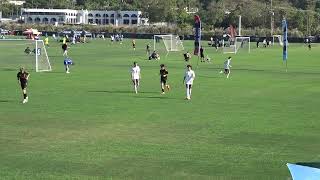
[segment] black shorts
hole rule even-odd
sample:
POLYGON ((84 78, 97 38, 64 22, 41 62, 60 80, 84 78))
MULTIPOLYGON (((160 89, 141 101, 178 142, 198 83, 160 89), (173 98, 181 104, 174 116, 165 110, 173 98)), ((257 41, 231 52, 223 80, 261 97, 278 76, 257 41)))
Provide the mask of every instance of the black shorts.
POLYGON ((139 79, 132 79, 132 82, 137 85, 139 84, 139 79))
POLYGON ((167 82, 167 79, 161 79, 160 82, 164 84, 165 86, 167 82))
POLYGON ((204 58, 204 54, 200 54, 201 58, 204 58))
POLYGON ((27 82, 20 82, 21 89, 23 90, 27 88, 27 82))
POLYGON ((227 75, 230 71, 229 69, 228 69, 226 69, 224 70, 227 75))

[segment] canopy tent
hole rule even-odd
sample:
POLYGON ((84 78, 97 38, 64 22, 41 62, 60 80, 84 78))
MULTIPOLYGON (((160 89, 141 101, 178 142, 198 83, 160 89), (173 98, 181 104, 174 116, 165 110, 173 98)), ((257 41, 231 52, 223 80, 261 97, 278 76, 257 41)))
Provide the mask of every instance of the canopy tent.
POLYGON ((287 165, 289 169, 293 180, 319 180, 320 178, 320 169, 311 167, 303 166, 294 164, 290 164, 288 163, 287 165))

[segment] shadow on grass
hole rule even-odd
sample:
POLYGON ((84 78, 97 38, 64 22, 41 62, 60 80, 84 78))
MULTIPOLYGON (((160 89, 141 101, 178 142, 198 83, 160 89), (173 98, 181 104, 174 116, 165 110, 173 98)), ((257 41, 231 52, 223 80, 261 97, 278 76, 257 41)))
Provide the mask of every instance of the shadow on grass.
POLYGON ((10 100, 0 100, 0 103, 5 103, 12 102, 10 100))
POLYGON ((135 98, 146 99, 173 99, 175 98, 171 98, 166 96, 151 96, 147 97, 139 96, 135 96, 135 98))
POLYGON ((299 163, 295 163, 298 165, 310 167, 316 168, 320 168, 320 162, 297 162, 299 163))
MULTIPOLYGON (((129 91, 115 90, 96 90, 92 91, 87 91, 90 93, 103 93, 118 94, 134 94, 134 92, 133 91, 129 91)), ((155 92, 141 91, 143 92, 139 92, 139 94, 159 94, 155 92)))

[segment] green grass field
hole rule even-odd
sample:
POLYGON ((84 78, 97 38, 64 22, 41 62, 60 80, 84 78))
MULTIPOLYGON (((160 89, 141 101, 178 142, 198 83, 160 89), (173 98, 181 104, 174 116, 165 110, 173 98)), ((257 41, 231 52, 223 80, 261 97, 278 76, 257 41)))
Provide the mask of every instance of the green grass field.
MULTIPOLYGON (((0 96, 0 179, 28 179, 32 180, 57 179, 151 180, 155 179, 186 180, 205 180, 209 179, 228 180, 250 180, 265 179, 276 180, 291 179, 285 163, 320 163, 319 107, 320 89, 319 83, 320 67, 319 57, 320 47, 315 46, 311 52, 301 44, 290 44, 289 50, 288 73, 282 63, 282 51, 280 47, 261 49, 252 48, 252 53, 241 52, 233 56, 231 77, 227 79, 219 72, 227 55, 217 52, 212 48, 204 47, 214 63, 202 63, 196 70, 196 78, 193 90, 193 99, 189 101, 184 100, 185 92, 182 80, 186 65, 181 53, 172 53, 166 58, 162 57, 160 62, 146 61, 145 48, 147 40, 137 40, 137 51, 132 51, 130 39, 123 44, 112 44, 108 41, 97 40, 86 44, 81 44, 71 47, 69 53, 76 63, 71 70, 71 74, 65 74, 60 44, 51 41, 51 46, 48 51, 53 68, 53 72, 43 73, 31 72, 29 87, 29 104, 21 104, 21 93, 15 77, 20 65, 13 62, 24 57, 20 48, 2 48, 0 52, 0 77, 1 81, 0 96), (133 61, 138 61, 142 70, 141 92, 137 95, 132 92, 129 69, 133 61), (165 63, 169 71, 169 80, 172 90, 165 95, 160 95, 159 74, 159 63, 165 63), (12 58, 13 53, 17 58, 12 58)), ((192 41, 184 42, 186 49, 192 51, 192 41)), ((197 58, 193 56, 191 64, 196 66, 197 58)))

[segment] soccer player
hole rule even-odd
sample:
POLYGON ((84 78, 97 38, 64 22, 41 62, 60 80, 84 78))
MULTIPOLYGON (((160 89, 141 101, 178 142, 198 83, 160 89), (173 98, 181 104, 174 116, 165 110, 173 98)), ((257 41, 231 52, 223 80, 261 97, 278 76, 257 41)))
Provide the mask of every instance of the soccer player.
POLYGON ((134 86, 134 90, 137 95, 138 92, 138 87, 139 89, 141 75, 140 72, 141 70, 136 61, 135 63, 134 61, 133 66, 131 70, 131 78, 134 86))
POLYGON ((62 40, 64 45, 65 44, 67 43, 67 37, 65 35, 62 40))
POLYGON ((62 45, 63 55, 64 56, 68 56, 68 47, 67 43, 66 43, 62 45))
POLYGON ((232 67, 231 64, 231 59, 233 58, 229 57, 228 58, 224 63, 224 72, 226 76, 227 74, 227 78, 229 78, 230 72, 230 68, 232 67))
POLYGON ((136 49, 136 43, 134 39, 132 41, 132 46, 135 51, 136 49))
POLYGON ((49 47, 49 38, 46 36, 45 40, 44 38, 44 43, 46 47, 49 47))
POLYGON ((31 50, 28 46, 24 51, 26 54, 30 55, 32 51, 31 50))
POLYGON ((204 52, 204 48, 201 46, 200 50, 200 54, 201 62, 205 62, 204 52))
POLYGON ((312 49, 311 42, 312 41, 308 41, 308 47, 310 51, 312 49))
POLYGON ((169 73, 168 72, 166 69, 164 64, 161 64, 160 67, 160 82, 162 93, 163 94, 165 94, 165 87, 168 91, 170 90, 170 86, 167 83, 167 77, 169 73))
POLYGON ((73 62, 71 58, 67 57, 64 59, 64 64, 66 72, 68 75, 70 72, 70 66, 73 65, 73 62))
POLYGON ((146 47, 146 52, 148 56, 149 58, 150 56, 150 52, 151 54, 150 48, 150 44, 148 43, 146 47))
POLYGON ((189 100, 191 99, 192 89, 193 82, 195 78, 195 73, 192 69, 192 66, 191 65, 187 65, 187 71, 185 73, 183 81, 185 83, 186 89, 186 99, 189 100))
POLYGON ((23 93, 23 99, 22 103, 24 104, 28 102, 27 89, 28 80, 30 76, 30 74, 22 67, 21 67, 19 72, 17 74, 18 83, 19 83, 23 93))

